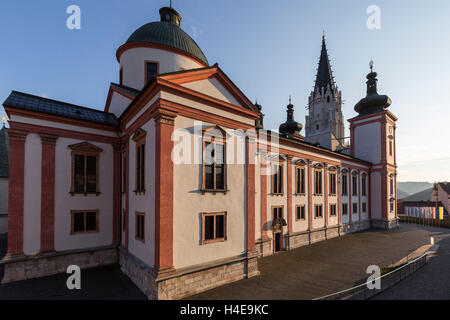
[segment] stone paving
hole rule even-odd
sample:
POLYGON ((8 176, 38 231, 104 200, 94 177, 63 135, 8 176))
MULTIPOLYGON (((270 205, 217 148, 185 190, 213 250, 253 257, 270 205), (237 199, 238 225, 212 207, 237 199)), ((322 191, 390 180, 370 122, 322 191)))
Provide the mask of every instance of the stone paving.
MULTIPOLYGON (((433 235, 444 250, 438 252, 439 257, 432 259, 429 264, 412 276, 395 287, 376 297, 385 299, 408 298, 449 298, 450 274, 447 269, 450 264, 450 239, 449 230, 425 228, 413 225, 403 224, 399 229, 390 231, 369 231, 353 234, 303 247, 289 252, 284 252, 259 260, 261 275, 208 291, 189 298, 193 300, 210 299, 265 299, 269 300, 280 299, 311 299, 351 287, 358 281, 367 277, 365 270, 370 264, 389 265, 429 242, 429 237, 433 235)), ((8 284, 0 285, 0 299, 147 299, 140 291, 120 270, 118 265, 86 270, 82 274, 82 291, 69 291, 66 287, 66 274, 8 284)), ((5 240, 0 240, 0 257, 5 249, 5 240)))
POLYGON ((426 227, 430 235, 434 237, 436 242, 440 246, 438 251, 434 257, 420 270, 393 287, 373 298, 378 300, 382 299, 389 300, 407 299, 424 300, 450 300, 450 229, 442 229, 426 227))
POLYGON ((412 225, 402 224, 399 229, 388 231, 370 231, 352 234, 307 246, 288 252, 284 252, 259 260, 261 276, 248 279, 222 287, 188 298, 196 300, 209 299, 269 299, 312 299, 352 287, 363 279, 367 278, 365 271, 368 266, 373 264, 383 266, 389 265, 407 255, 423 245, 429 243, 430 232, 412 225))

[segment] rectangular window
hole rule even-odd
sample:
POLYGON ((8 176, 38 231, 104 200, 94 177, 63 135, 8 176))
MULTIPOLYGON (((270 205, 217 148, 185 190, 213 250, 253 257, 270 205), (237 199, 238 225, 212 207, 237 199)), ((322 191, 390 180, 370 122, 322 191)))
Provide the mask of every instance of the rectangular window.
POLYGON ((71 234, 88 233, 93 233, 99 231, 98 226, 98 220, 99 210, 80 211, 76 211, 72 210, 71 213, 71 234))
POLYGON ((145 242, 145 213, 141 212, 136 212, 135 217, 135 239, 141 241, 141 242, 145 242))
POLYGON ((296 209, 296 220, 305 220, 305 206, 297 206, 296 209))
POLYGON ((394 201, 390 201, 390 212, 393 212, 394 210, 394 201))
POLYGON ((158 63, 152 62, 146 62, 146 84, 151 81, 153 77, 155 77, 158 73, 158 63))
POLYGON ((365 213, 367 212, 367 205, 364 201, 364 203, 362 203, 362 212, 365 213))
POLYGON ((283 166, 281 165, 272 165, 272 193, 275 194, 282 194, 283 192, 283 166))
POLYGON ((343 175, 342 178, 342 195, 345 196, 348 194, 348 190, 347 175, 343 175))
POLYGON ((319 218, 323 216, 323 209, 322 205, 316 205, 315 208, 315 218, 319 218))
POLYGON ((321 195, 322 193, 322 171, 320 170, 315 170, 315 194, 317 195, 321 195))
POLYGON ((357 203, 353 203, 352 215, 353 214, 357 214, 358 212, 358 204, 357 203))
POLYGON ((279 219, 283 218, 283 207, 273 207, 273 220, 279 219))
POLYGON ((393 178, 390 178, 390 196, 393 196, 394 194, 394 182, 393 178))
POLYGON ((120 85, 123 85, 123 68, 120 69, 119 81, 120 85))
POLYGON ((357 188, 358 189, 357 177, 355 174, 352 178, 352 195, 355 196, 358 194, 357 188))
POLYGON ((141 142, 136 144, 136 187, 135 192, 138 193, 144 193, 145 191, 145 144, 143 139, 141 142))
POLYGON ((204 175, 203 190, 213 190, 225 191, 226 187, 225 179, 226 175, 225 152, 225 145, 221 143, 213 142, 204 142, 204 158, 203 165, 204 175))
POLYGON ((98 174, 97 176, 98 168, 98 156, 78 153, 73 153, 73 180, 72 193, 77 194, 94 194, 98 193, 98 174))
POLYGON ((348 213, 348 205, 347 203, 343 203, 342 206, 342 215, 347 215, 348 213))
POLYGON ((363 176, 361 181, 362 195, 362 196, 366 196, 367 195, 366 190, 366 176, 363 176))
POLYGON ((296 194, 305 194, 305 170, 306 169, 297 167, 296 170, 296 194))
POLYGON ((332 172, 331 174, 330 172, 329 179, 330 184, 329 189, 330 195, 336 195, 336 173, 332 172))
POLYGON ((389 155, 392 156, 393 152, 393 145, 391 139, 389 142, 389 155))
POLYGON ((202 244, 206 244, 208 243, 226 241, 226 219, 227 215, 225 211, 220 213, 202 213, 202 244))
POLYGON ((337 212, 336 208, 336 204, 331 204, 330 207, 330 216, 336 216, 336 210, 337 212))

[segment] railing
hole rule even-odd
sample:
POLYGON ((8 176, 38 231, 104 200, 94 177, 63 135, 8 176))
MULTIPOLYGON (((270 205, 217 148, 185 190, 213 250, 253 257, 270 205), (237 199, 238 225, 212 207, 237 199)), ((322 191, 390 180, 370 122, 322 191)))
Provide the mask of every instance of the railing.
POLYGON ((422 267, 427 263, 427 254, 425 254, 390 272, 375 279, 354 287, 328 295, 314 299, 315 300, 365 300, 370 298, 393 286, 407 277, 422 267), (379 279, 380 281, 380 289, 369 289, 368 285, 379 279))

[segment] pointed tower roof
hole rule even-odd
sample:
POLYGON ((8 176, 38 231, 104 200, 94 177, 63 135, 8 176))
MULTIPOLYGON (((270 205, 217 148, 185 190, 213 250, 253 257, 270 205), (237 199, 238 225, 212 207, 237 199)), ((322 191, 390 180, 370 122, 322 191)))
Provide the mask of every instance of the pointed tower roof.
POLYGON ((334 95, 334 90, 333 90, 336 86, 334 80, 328 55, 326 46, 325 35, 323 35, 322 40, 322 46, 320 58, 316 78, 314 89, 314 93, 319 89, 323 88, 321 87, 325 88, 329 85, 332 90, 333 97, 334 95))

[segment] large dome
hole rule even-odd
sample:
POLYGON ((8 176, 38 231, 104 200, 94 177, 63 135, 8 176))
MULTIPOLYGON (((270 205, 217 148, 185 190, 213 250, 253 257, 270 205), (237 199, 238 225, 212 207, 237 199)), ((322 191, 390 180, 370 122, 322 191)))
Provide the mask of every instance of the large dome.
POLYGON ((208 65, 208 61, 200 48, 194 40, 185 32, 180 27, 181 21, 181 17, 178 12, 171 8, 166 7, 160 9, 161 21, 159 22, 153 22, 146 24, 135 31, 125 43, 134 43, 138 42, 153 43, 167 46, 181 50, 198 59, 207 65, 208 65))

